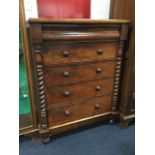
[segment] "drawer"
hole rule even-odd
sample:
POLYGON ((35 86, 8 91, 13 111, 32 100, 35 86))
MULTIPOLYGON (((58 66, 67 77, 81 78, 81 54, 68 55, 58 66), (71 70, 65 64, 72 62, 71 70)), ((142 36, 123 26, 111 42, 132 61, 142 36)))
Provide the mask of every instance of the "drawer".
POLYGON ((52 86, 54 87, 47 85, 46 87, 46 91, 47 97, 46 95, 48 105, 53 104, 65 103, 72 102, 75 100, 86 98, 90 98, 96 96, 100 96, 113 93, 112 92, 113 86, 113 79, 104 79, 106 80, 100 79, 102 80, 98 80, 89 82, 84 82, 76 84, 67 85, 61 86, 52 86))
POLYGON ((68 63, 86 61, 99 60, 115 58, 117 55, 117 44, 116 42, 106 43, 101 42, 99 43, 73 43, 71 44, 67 43, 56 45, 58 44, 50 44, 44 43, 46 48, 44 49, 43 56, 43 60, 45 64, 53 64, 68 63))
POLYGON ((76 83, 82 81, 86 81, 94 79, 108 78, 112 78, 114 75, 116 61, 108 61, 106 62, 87 63, 79 64, 74 64, 62 66, 53 67, 49 66, 45 66, 44 69, 45 76, 45 80, 47 83, 51 83, 52 86, 57 85, 73 83, 76 83))
POLYGON ((65 107, 60 108, 58 107, 54 107, 48 110, 48 119, 49 125, 53 125, 51 126, 61 123, 65 123, 80 119, 89 117, 104 113, 109 112, 111 111, 111 107, 112 97, 110 96, 104 96, 106 97, 102 97, 91 99, 92 100, 83 101, 83 102, 79 104, 75 104, 65 107))

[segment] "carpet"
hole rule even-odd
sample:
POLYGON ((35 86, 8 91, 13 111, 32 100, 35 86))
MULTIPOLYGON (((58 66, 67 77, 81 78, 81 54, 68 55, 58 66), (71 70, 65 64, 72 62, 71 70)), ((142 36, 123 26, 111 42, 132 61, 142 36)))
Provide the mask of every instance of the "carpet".
POLYGON ((135 125, 133 124, 128 127, 129 128, 122 129, 119 125, 119 124, 112 125, 108 124, 97 124, 86 127, 85 127, 61 134, 51 137, 51 141, 47 144, 43 144, 40 140, 31 141, 33 140, 25 138, 20 138, 19 149, 19 151, 20 155, 134 155, 135 153, 135 125))

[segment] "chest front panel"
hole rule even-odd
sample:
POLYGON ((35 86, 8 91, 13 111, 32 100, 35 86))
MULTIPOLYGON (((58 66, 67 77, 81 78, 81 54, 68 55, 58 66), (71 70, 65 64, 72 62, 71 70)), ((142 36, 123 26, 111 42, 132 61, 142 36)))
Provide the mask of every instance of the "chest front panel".
POLYGON ((118 106, 119 82, 121 74, 122 61, 123 57, 123 40, 125 40, 125 36, 121 34, 126 34, 126 25, 123 30, 121 23, 85 23, 51 23, 53 22, 45 23, 32 23, 31 24, 32 57, 34 64, 34 78, 36 86, 36 91, 39 115, 42 127, 46 125, 50 127, 60 124, 86 119, 90 117, 96 117, 101 114, 117 112, 118 106))

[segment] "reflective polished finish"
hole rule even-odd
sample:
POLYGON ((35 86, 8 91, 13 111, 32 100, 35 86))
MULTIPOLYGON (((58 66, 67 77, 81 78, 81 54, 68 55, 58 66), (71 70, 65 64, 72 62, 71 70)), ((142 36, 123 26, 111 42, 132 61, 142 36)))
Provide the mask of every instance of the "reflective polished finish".
POLYGON ((124 42, 127 38, 129 20, 75 20, 68 19, 64 20, 44 19, 30 19, 31 42, 32 41, 34 66, 43 66, 42 73, 38 73, 34 78, 36 82, 36 92, 38 100, 39 114, 38 112, 40 128, 39 131, 42 137, 43 141, 47 140, 51 134, 62 132, 88 124, 105 119, 110 119, 110 122, 114 122, 117 117, 119 111, 118 110, 119 87, 123 56, 124 42), (45 87, 38 87, 40 80, 43 80, 42 84, 45 87))

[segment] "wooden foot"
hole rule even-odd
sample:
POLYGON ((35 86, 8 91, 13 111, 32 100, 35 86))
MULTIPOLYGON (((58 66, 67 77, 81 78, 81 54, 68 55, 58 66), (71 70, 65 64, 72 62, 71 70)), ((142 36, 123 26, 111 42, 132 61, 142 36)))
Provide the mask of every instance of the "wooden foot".
POLYGON ((126 120, 125 122, 124 120, 120 122, 120 126, 123 128, 127 128, 129 125, 129 121, 126 120))
POLYGON ((43 129, 45 130, 41 129, 40 128, 39 132, 43 143, 45 144, 49 143, 50 139, 49 133, 49 129, 43 129))
POLYGON ((42 138, 42 142, 45 144, 48 144, 50 140, 50 137, 46 137, 48 138, 42 138))

